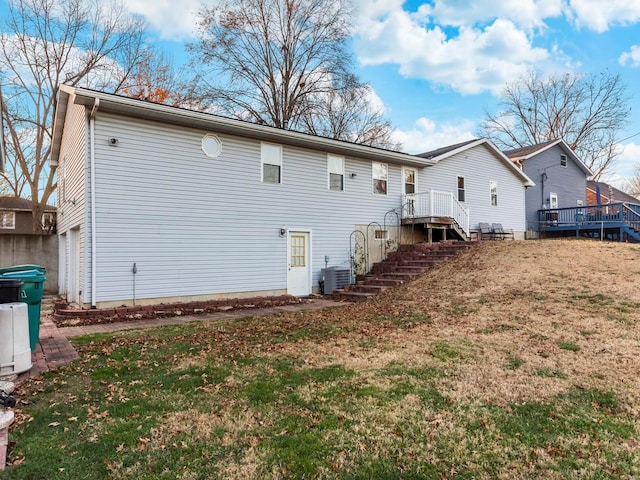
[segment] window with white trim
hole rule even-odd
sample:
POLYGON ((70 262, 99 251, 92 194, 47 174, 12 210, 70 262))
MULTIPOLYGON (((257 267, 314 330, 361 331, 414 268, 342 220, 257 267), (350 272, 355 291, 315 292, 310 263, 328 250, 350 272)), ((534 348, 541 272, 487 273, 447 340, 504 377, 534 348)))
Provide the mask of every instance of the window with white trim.
POLYGON ((567 156, 563 154, 561 155, 560 156, 560 166, 565 167, 567 166, 567 156))
POLYGON ((457 176, 457 198, 459 202, 465 202, 465 178, 461 176, 457 176))
POLYGON ((498 197, 497 182, 495 181, 490 181, 490 205, 493 206, 497 206, 498 204, 498 197))
POLYGON ((212 134, 206 134, 201 141, 201 147, 203 151, 208 157, 215 158, 219 156, 222 150, 222 144, 220 140, 216 135, 212 134))
POLYGON ((551 192, 550 191, 549 198, 549 207, 552 209, 557 209, 558 207, 558 197, 557 193, 551 192))
POLYGON ((282 146, 268 143, 261 143, 261 160, 262 176, 261 181, 264 183, 273 183, 278 184, 282 183, 282 146))
POLYGON ((416 193, 417 177, 417 173, 416 169, 405 167, 403 169, 403 181, 404 179, 403 188, 403 194, 412 194, 416 193))
POLYGON ((11 211, 0 211, 0 229, 15 229, 15 212, 11 211))
POLYGON ((372 162, 373 193, 376 194, 387 195, 388 171, 388 165, 384 163, 372 162))
POLYGON ((328 186, 329 190, 340 191, 344 191, 344 157, 331 155, 327 155, 328 181, 328 186))

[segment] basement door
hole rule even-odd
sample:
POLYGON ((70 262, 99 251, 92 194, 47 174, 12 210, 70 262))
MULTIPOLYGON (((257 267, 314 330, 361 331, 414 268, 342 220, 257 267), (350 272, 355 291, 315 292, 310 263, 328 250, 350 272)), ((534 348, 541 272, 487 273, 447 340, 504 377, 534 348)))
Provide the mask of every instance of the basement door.
POLYGON ((311 291, 311 271, 310 232, 290 230, 288 233, 288 267, 287 292, 292 295, 301 297, 310 295, 311 291))

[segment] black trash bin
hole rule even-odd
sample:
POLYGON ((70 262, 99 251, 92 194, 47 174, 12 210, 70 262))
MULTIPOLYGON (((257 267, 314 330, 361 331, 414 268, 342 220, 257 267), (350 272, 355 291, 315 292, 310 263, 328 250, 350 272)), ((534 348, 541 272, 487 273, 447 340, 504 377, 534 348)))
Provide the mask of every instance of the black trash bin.
POLYGON ((22 281, 18 279, 4 279, 0 278, 0 304, 8 303, 21 302, 21 293, 23 285, 22 281))

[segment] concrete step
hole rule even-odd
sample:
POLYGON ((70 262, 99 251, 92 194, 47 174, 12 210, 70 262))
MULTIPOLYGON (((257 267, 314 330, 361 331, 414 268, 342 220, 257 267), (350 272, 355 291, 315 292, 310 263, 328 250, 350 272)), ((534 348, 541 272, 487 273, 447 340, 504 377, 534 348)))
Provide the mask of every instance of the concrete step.
POLYGON ((338 289, 333 291, 333 296, 339 299, 345 300, 353 302, 363 302, 376 295, 375 293, 361 292, 353 292, 348 290, 338 289))

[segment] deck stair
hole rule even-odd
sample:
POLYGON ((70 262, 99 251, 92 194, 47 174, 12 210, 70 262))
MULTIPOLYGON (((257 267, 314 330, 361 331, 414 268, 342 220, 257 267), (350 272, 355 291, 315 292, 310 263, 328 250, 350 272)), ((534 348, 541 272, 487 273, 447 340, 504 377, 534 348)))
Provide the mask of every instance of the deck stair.
POLYGON ((341 289, 334 290, 333 296, 339 299, 351 301, 365 301, 383 291, 400 285, 441 263, 445 262, 479 243, 476 241, 445 241, 431 244, 425 243, 410 245, 401 245, 398 251, 390 253, 384 261, 374 264, 369 273, 356 279, 356 283, 341 289))

